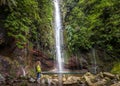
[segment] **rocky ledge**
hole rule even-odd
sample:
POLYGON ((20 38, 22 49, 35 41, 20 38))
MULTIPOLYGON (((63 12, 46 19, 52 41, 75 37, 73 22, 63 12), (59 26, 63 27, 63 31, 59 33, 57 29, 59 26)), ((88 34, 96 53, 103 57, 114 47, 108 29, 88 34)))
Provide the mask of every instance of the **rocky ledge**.
POLYGON ((23 77, 19 78, 3 77, 1 74, 0 77, 0 84, 3 86, 9 86, 7 85, 12 86, 32 86, 36 85, 45 86, 60 86, 58 85, 62 84, 62 86, 120 86, 120 76, 118 75, 112 74, 108 72, 100 72, 100 73, 95 75, 90 73, 91 72, 88 72, 82 75, 80 74, 62 74, 62 77, 60 81, 59 77, 60 76, 56 74, 50 75, 51 74, 47 75, 43 75, 43 73, 39 83, 36 82, 35 78, 31 77, 23 77))

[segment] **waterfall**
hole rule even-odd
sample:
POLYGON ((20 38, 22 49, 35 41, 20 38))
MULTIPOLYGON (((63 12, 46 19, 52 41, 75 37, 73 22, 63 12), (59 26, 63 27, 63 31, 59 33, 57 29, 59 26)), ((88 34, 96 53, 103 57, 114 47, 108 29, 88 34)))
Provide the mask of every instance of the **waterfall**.
POLYGON ((55 29, 55 34, 56 48, 56 53, 57 65, 57 69, 60 74, 63 70, 63 65, 62 52, 62 47, 61 49, 62 43, 60 42, 64 41, 62 39, 62 34, 61 33, 62 29, 61 16, 60 12, 60 8, 59 4, 60 4, 59 0, 54 0, 54 5, 55 9, 54 14, 55 18, 54 23, 55 21, 55 27, 54 25, 55 29))
POLYGON ((95 52, 95 48, 92 49, 93 59, 93 71, 96 75, 97 71, 97 65, 95 52))
POLYGON ((62 33, 62 26, 61 19, 60 8, 59 4, 60 4, 59 0, 54 0, 54 5, 55 9, 54 14, 55 18, 54 23, 55 21, 55 34, 56 48, 56 53, 57 67, 57 72, 60 74, 58 75, 59 81, 59 86, 62 86, 62 79, 63 65, 62 52, 62 47, 61 49, 63 40, 62 36, 63 38, 62 33))

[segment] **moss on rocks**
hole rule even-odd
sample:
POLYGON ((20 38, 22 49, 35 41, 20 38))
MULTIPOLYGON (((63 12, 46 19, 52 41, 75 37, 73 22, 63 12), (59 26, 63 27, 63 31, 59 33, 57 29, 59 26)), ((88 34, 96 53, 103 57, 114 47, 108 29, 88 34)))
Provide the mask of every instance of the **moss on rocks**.
POLYGON ((115 62, 111 71, 111 72, 115 74, 119 74, 120 76, 120 61, 116 62, 115 62))

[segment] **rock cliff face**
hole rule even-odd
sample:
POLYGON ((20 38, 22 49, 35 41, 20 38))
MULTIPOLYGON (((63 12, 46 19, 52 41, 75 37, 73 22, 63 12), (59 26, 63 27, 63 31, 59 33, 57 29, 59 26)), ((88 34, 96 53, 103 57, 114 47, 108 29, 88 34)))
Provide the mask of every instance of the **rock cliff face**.
POLYGON ((88 63, 86 59, 84 58, 79 58, 75 56, 73 56, 69 58, 68 63, 69 64, 65 64, 65 68, 73 70, 78 70, 87 69, 89 68, 87 68, 89 64, 88 63))
POLYGON ((10 61, 9 57, 1 56, 0 54, 0 74, 3 74, 5 76, 9 75, 13 66, 13 64, 11 60, 10 61))
MULTIPOLYGON (((1 28, 2 27, 0 22, 0 63, 1 63, 0 72, 5 72, 9 73, 8 70, 9 72, 11 67, 12 68, 14 69, 15 67, 19 69, 19 67, 16 67, 22 65, 24 68, 24 66, 29 65, 29 66, 34 64, 36 60, 40 60, 42 64, 42 70, 45 71, 43 70, 48 70, 53 69, 54 65, 54 60, 41 51, 40 50, 36 50, 28 49, 29 48, 25 46, 23 49, 21 49, 17 48, 16 43, 15 45, 15 40, 10 38, 7 38, 6 33, 4 28, 1 28), (14 64, 16 61, 17 65, 14 64), (12 67, 15 66, 14 68, 12 67)), ((1 16, 0 18, 1 20, 1 16)))
POLYGON ((33 56, 33 60, 37 61, 36 60, 42 61, 41 62, 43 72, 45 70, 49 70, 54 68, 54 59, 47 56, 42 52, 37 50, 35 50, 31 51, 31 52, 33 56))

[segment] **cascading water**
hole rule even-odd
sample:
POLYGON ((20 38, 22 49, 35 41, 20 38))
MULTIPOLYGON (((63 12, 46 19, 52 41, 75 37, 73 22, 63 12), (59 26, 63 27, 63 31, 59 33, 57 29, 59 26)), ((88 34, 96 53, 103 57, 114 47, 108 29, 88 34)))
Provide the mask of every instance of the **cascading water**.
POLYGON ((62 29, 61 17, 60 10, 59 2, 60 4, 59 0, 54 0, 54 2, 55 12, 54 10, 55 14, 54 12, 55 19, 54 23, 55 21, 55 34, 56 48, 56 52, 57 66, 57 71, 55 71, 59 73, 58 77, 59 79, 59 86, 62 86, 62 79, 63 65, 62 52, 61 48, 63 40, 62 39, 62 37, 63 37, 61 33, 62 29))
POLYGON ((93 71, 96 75, 97 71, 96 72, 97 69, 97 65, 95 64, 97 64, 96 60, 95 49, 93 47, 92 51, 93 57, 93 71))
POLYGON ((62 56, 61 51, 62 53, 61 46, 61 41, 62 43, 61 36, 62 27, 61 18, 60 10, 59 3, 60 3, 59 0, 54 0, 55 12, 54 16, 55 14, 55 33, 56 47, 56 53, 57 65, 57 69, 60 74, 63 70, 63 66, 62 61, 63 63, 62 56))

